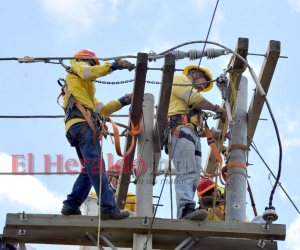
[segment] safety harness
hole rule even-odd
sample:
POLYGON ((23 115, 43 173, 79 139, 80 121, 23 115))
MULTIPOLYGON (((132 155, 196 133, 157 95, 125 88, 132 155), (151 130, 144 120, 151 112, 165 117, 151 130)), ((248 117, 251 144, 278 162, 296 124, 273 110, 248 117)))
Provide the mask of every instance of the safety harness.
POLYGON ((104 117, 99 114, 103 106, 102 102, 97 105, 96 111, 92 111, 85 107, 80 102, 76 100, 74 96, 69 92, 66 81, 64 79, 60 78, 57 83, 61 86, 61 92, 57 99, 58 105, 62 107, 65 113, 65 123, 67 123, 70 119, 79 118, 86 120, 79 132, 74 136, 72 140, 68 139, 72 147, 78 145, 89 126, 90 126, 93 131, 93 144, 95 144, 96 135, 101 141, 103 134, 106 139, 107 135, 108 134, 115 137, 115 146, 118 156, 123 157, 127 155, 133 150, 135 143, 135 136, 139 133, 141 129, 141 125, 143 114, 141 114, 141 118, 139 123, 135 127, 129 116, 131 124, 131 128, 119 123, 115 123, 112 119, 108 117, 104 117), (126 129, 120 135, 124 135, 127 130, 132 137, 131 147, 123 154, 122 154, 120 146, 120 136, 119 131, 117 125, 126 129), (68 100, 68 104, 66 108, 59 104, 59 98, 67 94, 68 100), (109 133, 106 125, 106 121, 111 122, 113 129, 114 133, 109 133), (64 81, 63 85, 60 81, 64 81))
MULTIPOLYGON (((190 134, 187 134, 183 131, 176 130, 176 127, 180 126, 182 122, 182 125, 188 124, 188 123, 192 125, 194 131, 198 131, 198 135, 202 133, 202 132, 203 131, 199 132, 200 124, 200 119, 198 122, 198 126, 194 125, 191 121, 191 117, 198 115, 198 118, 201 111, 201 110, 196 109, 196 108, 192 110, 187 114, 186 115, 180 114, 168 117, 168 121, 167 121, 164 139, 165 151, 167 155, 168 153, 168 139, 169 133, 173 134, 178 136, 178 138, 183 138, 187 139, 193 142, 196 146, 196 142, 190 134)), ((201 151, 196 150, 194 154, 201 157, 202 155, 201 151)))

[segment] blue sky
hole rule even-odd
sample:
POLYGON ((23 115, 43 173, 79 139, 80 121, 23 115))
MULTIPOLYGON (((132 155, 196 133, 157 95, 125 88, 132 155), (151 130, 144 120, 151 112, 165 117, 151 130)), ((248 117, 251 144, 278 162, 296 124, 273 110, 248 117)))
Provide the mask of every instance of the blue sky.
MULTIPOLYGON (((13 0, 0 3, 0 24, 2 36, 0 51, 0 57, 47 56, 73 56, 79 49, 86 48, 94 50, 99 57, 109 57, 153 51, 158 53, 184 42, 196 40, 205 40, 208 28, 216 1, 212 0, 161 1, 117 0, 82 0, 13 0)), ((268 97, 280 130, 284 153, 281 182, 299 208, 300 206, 298 180, 299 170, 297 157, 300 148, 299 123, 300 114, 298 110, 300 88, 298 84, 299 58, 298 42, 300 37, 297 27, 300 20, 300 0, 255 0, 249 1, 221 0, 212 27, 209 40, 219 42, 235 50, 238 37, 249 38, 249 53, 265 53, 270 40, 281 41, 281 54, 290 57, 286 59, 279 59, 269 92, 268 97)), ((0 115, 58 115, 64 112, 55 102, 60 90, 56 82, 58 78, 67 76, 62 66, 42 63, 20 64, 16 61, 1 61, 1 77, 0 92, 2 96, 0 100, 1 110, 0 115)), ((44 170, 44 155, 51 155, 51 161, 56 161, 56 155, 63 155, 63 161, 77 157, 74 149, 69 146, 64 134, 64 124, 62 119, 1 119, 0 172, 10 171, 12 154, 25 155, 25 170, 27 166, 27 153, 34 153, 34 171, 39 172, 44 170)), ((0 176, 0 227, 4 227, 6 213, 14 213, 25 211, 29 213, 60 213, 62 202, 70 191, 76 176, 39 176, 0 176)), ((287 224, 287 241, 279 243, 280 249, 300 250, 300 217, 278 187, 274 199, 274 205, 279 215, 278 223, 287 224)), ((264 107, 261 117, 269 121, 259 121, 254 140, 262 155, 276 174, 278 166, 278 148, 274 129, 267 111, 264 107)), ((266 168, 252 150, 249 159, 253 165, 249 167, 250 182, 259 214, 263 212, 268 203, 271 186, 266 168)), ((97 84, 97 98, 103 102, 117 99, 132 90, 133 82, 122 85, 105 85, 97 84)), ((219 75, 229 62, 230 56, 224 56, 211 60, 203 59, 202 64, 210 69, 215 76, 219 75)), ((162 199, 164 206, 159 208, 157 217, 170 218, 169 187, 165 187, 162 199)), ((99 80, 113 81, 134 79, 134 72, 117 71, 99 80)), ((248 60, 258 76, 263 61, 263 57, 248 56, 248 60)), ((205 97, 213 103, 221 104, 220 92, 214 87, 209 93, 203 93, 205 97)), ((153 93, 157 105, 160 85, 146 84, 146 93, 153 93)), ((161 81, 161 72, 148 71, 146 80, 161 81)), ((117 157, 109 139, 104 144, 104 153, 112 153, 117 157)), ((249 78, 249 92, 248 103, 250 103, 254 85, 247 70, 244 75, 249 78)), ((176 68, 181 68, 198 62, 190 62, 185 59, 176 62, 176 68)), ((202 49, 203 43, 180 48, 187 52, 189 48, 202 49)), ((248 197, 247 214, 251 220, 254 216, 248 197)), ((158 60, 149 64, 150 67, 161 67, 164 61, 158 60)), ((202 145, 205 164, 208 149, 207 144, 203 141, 202 145)), ((58 249, 58 246, 35 245, 39 249, 58 249)), ((160 181, 154 188, 154 195, 159 195, 161 187, 160 181)), ((126 124, 127 118, 119 118, 114 120, 126 124)), ((119 114, 127 114, 129 108, 125 107, 119 114)), ((131 184, 130 191, 135 192, 135 186, 131 184)), ((210 120, 209 125, 214 126, 216 121, 210 120)))

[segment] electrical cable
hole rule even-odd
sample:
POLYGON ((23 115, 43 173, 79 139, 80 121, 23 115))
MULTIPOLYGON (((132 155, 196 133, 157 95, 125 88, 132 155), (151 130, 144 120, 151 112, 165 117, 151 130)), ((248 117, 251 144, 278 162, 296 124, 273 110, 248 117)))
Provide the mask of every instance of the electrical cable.
MULTIPOLYGON (((248 137, 248 141, 250 142, 250 145, 258 155, 262 161, 269 171, 271 175, 272 175, 275 180, 276 178, 276 177, 272 171, 263 158, 259 152, 254 142, 251 138, 248 137)), ((282 190, 288 198, 298 213, 300 214, 300 212, 296 205, 295 204, 286 191, 281 184, 282 183, 278 183, 278 184, 281 188, 282 190)), ((274 188, 273 184, 272 187, 273 188, 274 188)))
POLYGON ((266 96, 264 96, 264 98, 268 108, 270 114, 275 128, 277 138, 279 146, 279 164, 277 177, 270 195, 269 202, 269 209, 275 209, 272 207, 272 203, 274 195, 277 185, 278 185, 281 174, 282 158, 282 146, 281 141, 277 124, 274 117, 268 101, 266 96))
MULTIPOLYGON (((34 116, 35 115, 31 116, 0 116, 0 118, 63 118, 66 116, 62 115, 40 115, 34 116)), ((128 117, 128 115, 109 115, 111 116, 107 116, 110 117, 128 117)))

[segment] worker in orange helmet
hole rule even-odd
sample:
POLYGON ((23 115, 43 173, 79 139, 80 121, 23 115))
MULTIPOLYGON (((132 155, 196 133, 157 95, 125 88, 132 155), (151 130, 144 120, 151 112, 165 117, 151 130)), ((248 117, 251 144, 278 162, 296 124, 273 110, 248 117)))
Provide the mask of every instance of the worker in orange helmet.
MULTIPOLYGON (((113 191, 115 197, 119 180, 119 176, 121 173, 121 162, 117 162, 116 164, 110 166, 107 171, 107 175, 111 190, 113 191)), ((135 196, 133 193, 129 192, 128 191, 124 209, 128 210, 132 212, 135 212, 135 196)), ((95 191, 91 191, 91 193, 89 193, 95 197, 97 197, 97 195, 95 191)))
MULTIPOLYGON (((81 172, 75 182, 71 192, 63 203, 61 213, 65 215, 81 215, 79 207, 86 199, 93 185, 98 197, 100 188, 100 171, 105 172, 105 165, 103 159, 101 163, 100 132, 100 116, 107 116, 121 109, 125 106, 131 103, 131 95, 126 95, 118 99, 104 104, 95 97, 96 87, 93 81, 100 77, 110 74, 116 70, 128 69, 130 71, 134 69, 134 65, 125 60, 117 59, 112 63, 105 62, 102 66, 97 59, 87 59, 81 57, 97 57, 93 50, 84 49, 77 52, 74 56, 76 59, 71 59, 71 67, 68 71, 66 79, 66 86, 63 87, 65 94, 64 98, 65 120, 65 128, 66 136, 71 145, 75 148, 85 173, 81 172)), ((106 174, 102 174, 101 209, 101 219, 122 219, 129 216, 128 211, 121 212, 117 206, 111 190, 109 184, 106 174)))
MULTIPOLYGON (((208 215, 207 220, 212 220, 221 221, 225 220, 225 219, 224 212, 225 214, 224 205, 224 188, 217 186, 216 200, 215 211, 215 218, 213 218, 213 204, 214 194, 215 182, 211 179, 200 178, 199 184, 197 188, 197 193, 199 201, 199 207, 196 209, 207 209, 208 211, 208 215)), ((246 222, 250 222, 250 221, 247 215, 246 216, 246 222)))

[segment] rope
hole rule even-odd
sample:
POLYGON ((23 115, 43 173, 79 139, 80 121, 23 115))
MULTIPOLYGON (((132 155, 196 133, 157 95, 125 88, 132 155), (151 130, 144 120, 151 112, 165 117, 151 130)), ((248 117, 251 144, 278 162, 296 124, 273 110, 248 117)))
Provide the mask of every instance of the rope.
MULTIPOLYGON (((100 156, 101 154, 100 160, 100 164, 99 168, 100 172, 100 179, 99 196, 99 201, 98 212, 99 216, 98 225, 98 230, 97 245, 97 249, 101 249, 99 248, 100 244, 100 240, 101 222, 101 209, 100 211, 101 205, 101 201, 102 183, 102 171, 104 170, 103 157, 103 136, 102 134, 101 141, 101 151, 100 156)), ((107 132, 104 127, 104 124, 102 124, 101 129, 101 133, 103 134, 107 132)), ((100 123, 101 125, 101 121, 98 117, 100 123)), ((98 149, 97 151, 99 155, 98 149)), ((97 146, 96 148, 97 149, 97 146)))
MULTIPOLYGON (((171 167, 171 154, 169 153, 169 166, 170 182, 170 194, 171 210, 171 219, 173 219, 173 203, 172 199, 173 201, 172 196, 172 182, 171 167)), ((170 152, 171 152, 172 148, 170 141, 169 143, 168 141, 168 152, 170 152)), ((168 132, 171 133, 171 132, 172 131, 168 132)), ((170 136, 169 134, 168 136, 170 136)))
MULTIPOLYGON (((236 88, 237 80, 238 76, 242 74, 247 68, 246 64, 242 69, 232 69, 228 71, 229 73, 229 83, 231 87, 231 96, 229 104, 229 106, 232 112, 232 118, 234 118, 236 113, 236 103, 237 93, 236 88)), ((213 220, 215 220, 215 212, 216 198, 218 175, 221 181, 221 172, 219 175, 219 161, 217 164, 215 179, 216 177, 214 190, 213 211, 213 220)), ((222 152, 224 145, 225 136, 227 131, 228 123, 228 117, 227 115, 223 130, 219 150, 219 152, 222 152)), ((229 68, 231 64, 234 57, 234 55, 232 55, 230 60, 227 66, 227 68, 229 68)))

